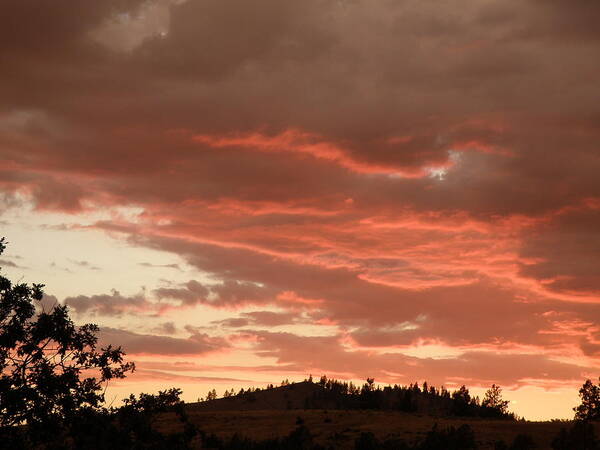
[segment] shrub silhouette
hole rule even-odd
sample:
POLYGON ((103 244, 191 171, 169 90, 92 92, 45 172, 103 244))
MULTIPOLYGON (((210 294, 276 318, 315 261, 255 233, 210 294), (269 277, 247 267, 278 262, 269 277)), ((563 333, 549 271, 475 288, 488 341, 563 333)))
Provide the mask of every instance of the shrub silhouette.
POLYGON ((303 424, 294 430, 286 437, 256 441, 235 434, 228 440, 224 440, 218 437, 213 434, 207 435, 201 432, 202 440, 202 448, 206 448, 222 450, 325 450, 319 445, 313 443, 312 435, 303 424))
POLYGON ((68 437, 72 442, 72 446, 64 446, 60 448, 111 450, 140 449, 152 450, 175 449, 183 450, 192 448, 193 440, 198 433, 196 427, 189 422, 184 410, 184 404, 179 397, 182 391, 174 388, 165 391, 161 391, 157 395, 141 394, 137 397, 132 395, 124 401, 124 405, 118 408, 113 408, 109 410, 87 410, 80 414, 73 420, 71 433, 68 437), (174 412, 182 425, 182 431, 176 431, 168 433, 158 431, 155 426, 156 420, 161 413, 174 412))
POLYGON ((355 442, 355 450, 434 450, 476 450, 477 446, 472 429, 467 425, 463 425, 458 428, 450 427, 446 429, 439 430, 436 424, 427 434, 424 440, 410 445, 401 439, 393 438, 382 441, 378 440, 372 432, 363 432, 355 442))
POLYGON ((444 430, 439 431, 436 424, 431 431, 427 433, 425 440, 416 448, 420 450, 469 450, 476 449, 477 447, 473 432, 469 425, 464 424, 458 428, 450 427, 444 430))
POLYGON ((360 436, 356 439, 355 444, 355 450, 376 450, 381 449, 382 445, 372 432, 362 432, 360 436))
POLYGON ((502 441, 496 441, 494 444, 494 450, 509 450, 509 448, 505 441, 501 440, 502 441))
POLYGON ((552 450, 596 450, 600 448, 600 446, 596 438, 593 425, 585 421, 576 421, 573 425, 571 429, 562 428, 556 437, 552 440, 552 450))
POLYGON ((537 446, 534 441, 532 437, 526 434, 518 434, 515 438, 512 444, 509 448, 509 450, 533 450, 537 448, 537 446))

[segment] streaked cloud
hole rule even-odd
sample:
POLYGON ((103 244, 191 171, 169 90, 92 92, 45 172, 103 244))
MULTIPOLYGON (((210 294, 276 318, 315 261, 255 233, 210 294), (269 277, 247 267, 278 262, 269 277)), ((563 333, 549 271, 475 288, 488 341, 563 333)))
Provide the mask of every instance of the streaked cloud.
MULTIPOLYGON (((242 380, 254 370, 321 371, 351 377, 374 375, 393 382, 431 381, 559 388, 600 368, 598 237, 600 221, 598 70, 600 5, 589 1, 490 0, 454 5, 407 0, 390 2, 309 0, 304 2, 191 0, 111 0, 84 7, 63 0, 44 3, 10 0, 4 4, 5 26, 0 29, 0 53, 4 62, 0 90, 0 211, 3 228, 23 237, 27 258, 0 261, 10 275, 60 280, 56 295, 82 320, 98 320, 109 337, 149 363, 152 356, 192 355, 208 365, 242 372, 222 379, 242 380)), ((170 370, 156 368, 155 377, 166 377, 170 370)))

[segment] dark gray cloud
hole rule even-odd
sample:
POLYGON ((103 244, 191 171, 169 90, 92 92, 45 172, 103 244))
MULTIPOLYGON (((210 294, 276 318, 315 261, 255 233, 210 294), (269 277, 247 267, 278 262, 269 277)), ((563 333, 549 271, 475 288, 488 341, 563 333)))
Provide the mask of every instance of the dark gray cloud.
POLYGON ((270 327, 288 325, 296 323, 307 323, 306 319, 299 314, 294 312, 253 311, 247 313, 243 313, 238 318, 229 318, 224 320, 212 322, 216 324, 231 328, 238 328, 252 326, 257 326, 270 327))
POLYGON ((174 263, 168 264, 155 264, 146 262, 138 263, 140 266, 148 268, 169 268, 179 270, 181 270, 181 268, 178 264, 174 263))
POLYGON ((88 296, 84 295, 66 297, 63 303, 73 310, 78 314, 86 314, 106 316, 118 316, 129 313, 151 312, 153 309, 152 303, 147 300, 143 295, 125 296, 121 295, 118 291, 113 290, 112 294, 105 294, 88 296))
POLYGON ((20 268, 22 267, 12 261, 4 259, 0 259, 0 266, 16 268, 20 268))
POLYGON ((225 349, 229 346, 224 339, 220 338, 211 337, 206 334, 194 334, 186 339, 163 336, 144 334, 140 334, 125 330, 106 327, 102 327, 100 331, 100 342, 104 345, 111 344, 115 346, 122 346, 125 352, 132 354, 173 355, 200 355, 225 349))
POLYGON ((81 268, 92 270, 96 271, 101 270, 100 267, 94 265, 88 261, 82 260, 77 260, 69 259, 70 263, 81 268))
POLYGON ((161 299, 170 299, 179 300, 182 305, 192 305, 205 302, 206 297, 209 295, 209 289, 202 284, 194 280, 191 280, 182 287, 178 288, 158 288, 154 290, 154 295, 161 299))
POLYGON ((206 304, 221 307, 257 303, 264 303, 269 301, 268 294, 273 291, 260 286, 254 283, 228 279, 221 283, 206 285, 195 280, 191 280, 179 287, 169 287, 157 288, 153 292, 158 299, 179 300, 183 305, 206 304))

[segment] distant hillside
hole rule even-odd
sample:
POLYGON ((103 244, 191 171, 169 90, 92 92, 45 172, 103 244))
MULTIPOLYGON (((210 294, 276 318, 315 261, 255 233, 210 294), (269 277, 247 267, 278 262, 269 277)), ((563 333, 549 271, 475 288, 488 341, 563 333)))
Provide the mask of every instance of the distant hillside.
MULTIPOLYGON (((268 389, 248 392, 230 397, 189 404, 190 408, 206 411, 234 411, 278 410, 297 409, 314 409, 308 408, 310 399, 319 398, 326 393, 325 388, 318 384, 306 381, 268 389)), ((321 409, 333 408, 335 404, 330 402, 321 402, 321 409)))
POLYGON ((438 389, 425 383, 421 386, 415 383, 408 386, 395 386, 375 387, 373 379, 369 379, 362 387, 349 383, 322 377, 319 382, 307 381, 262 389, 243 390, 236 394, 230 393, 227 397, 190 404, 190 409, 206 411, 247 411, 270 410, 315 409, 354 409, 391 410, 440 416, 473 417, 505 419, 514 420, 514 415, 507 410, 508 402, 501 400, 501 391, 497 386, 493 386, 482 401, 476 397, 471 397, 467 388, 463 386, 452 393, 443 388, 438 389))
MULTIPOLYGON (((189 420, 201 429, 202 448, 229 449, 301 448, 308 449, 357 450, 382 448, 400 450, 445 450, 454 449, 467 450, 528 449, 532 448, 569 450, 592 447, 573 447, 571 440, 583 437, 589 441, 595 430, 593 424, 588 424, 585 433, 576 430, 576 424, 568 422, 535 422, 517 421, 507 410, 507 402, 502 400, 501 391, 496 385, 490 388, 483 400, 471 396, 465 386, 451 392, 443 388, 436 388, 425 383, 418 385, 377 387, 371 378, 361 386, 322 377, 318 382, 307 381, 262 389, 241 390, 237 393, 227 391, 227 397, 186 405, 189 420), (553 442, 560 438, 565 445, 554 446, 553 442)), ((166 431, 181 427, 172 415, 162 417, 160 426, 166 431)), ((210 397, 217 395, 212 391, 210 397)))

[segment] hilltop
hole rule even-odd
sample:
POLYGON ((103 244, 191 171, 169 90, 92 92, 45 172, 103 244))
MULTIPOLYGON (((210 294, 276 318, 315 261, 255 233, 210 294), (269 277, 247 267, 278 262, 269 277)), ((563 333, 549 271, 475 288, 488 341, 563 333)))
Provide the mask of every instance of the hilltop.
MULTIPOLYGON (((551 447, 562 428, 570 429, 574 423, 565 421, 533 422, 518 420, 506 410, 506 403, 501 400, 499 389, 487 391, 499 396, 492 401, 495 407, 490 406, 489 394, 483 401, 472 397, 464 386, 451 393, 444 389, 423 385, 375 387, 371 379, 361 387, 323 377, 318 383, 307 381, 262 389, 242 390, 238 393, 228 392, 226 397, 185 405, 189 420, 205 433, 211 448, 237 448, 244 439, 249 448, 262 448, 259 443, 278 442, 281 448, 288 448, 284 444, 289 437, 307 439, 299 448, 345 449, 406 448, 474 449, 487 450, 502 448, 521 449, 571 449, 568 442, 566 447, 551 447), (471 442, 465 448, 451 437, 453 432, 460 442, 471 442), (433 437, 438 446, 427 447, 426 441, 433 437)), ((169 429, 174 424, 165 419, 162 425, 169 429)))
MULTIPOLYGON (((253 390, 229 397, 215 399, 207 401, 187 404, 190 409, 201 411, 241 411, 311 409, 315 408, 306 408, 309 406, 311 399, 322 398, 326 392, 325 388, 318 384, 306 381, 260 390, 253 390)), ((320 409, 335 408, 334 402, 323 398, 318 405, 320 409)))
POLYGON ((316 383, 311 379, 292 384, 284 383, 280 386, 271 385, 264 389, 254 389, 226 392, 225 398, 215 399, 217 393, 213 390, 208 400, 190 405, 194 409, 209 411, 235 410, 240 411, 311 409, 380 410, 419 413, 437 416, 475 417, 514 420, 516 416, 508 411, 508 402, 501 399, 501 388, 494 385, 488 390, 483 400, 471 396, 465 385, 451 393, 443 387, 439 388, 423 383, 422 387, 416 383, 405 386, 375 386, 373 379, 367 379, 366 383, 359 387, 350 382, 328 379, 324 376, 316 383))

